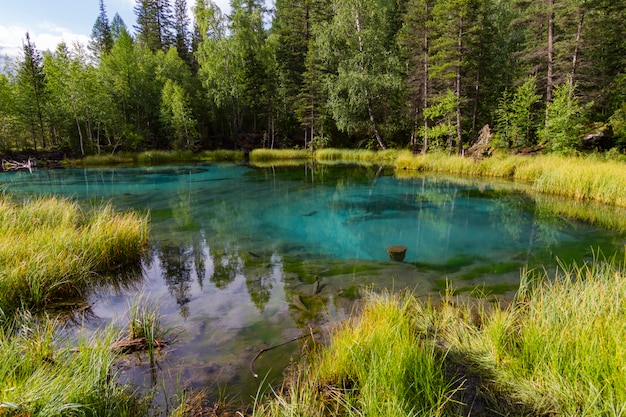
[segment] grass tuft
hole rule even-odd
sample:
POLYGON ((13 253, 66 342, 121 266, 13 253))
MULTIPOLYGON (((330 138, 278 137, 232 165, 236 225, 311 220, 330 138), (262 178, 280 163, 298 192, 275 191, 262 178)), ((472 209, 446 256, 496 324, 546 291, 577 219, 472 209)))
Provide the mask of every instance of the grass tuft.
POLYGON ((137 265, 147 244, 148 230, 148 218, 134 213, 115 213, 110 205, 104 204, 85 213, 76 203, 69 200, 52 197, 39 198, 21 203, 13 202, 5 196, 0 196, 0 309, 8 315, 19 308, 42 309, 56 301, 80 298, 107 273, 137 265))

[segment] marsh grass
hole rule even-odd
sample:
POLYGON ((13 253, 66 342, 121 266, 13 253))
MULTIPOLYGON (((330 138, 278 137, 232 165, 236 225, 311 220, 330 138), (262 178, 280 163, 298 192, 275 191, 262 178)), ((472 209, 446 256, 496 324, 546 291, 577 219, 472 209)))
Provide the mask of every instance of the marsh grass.
POLYGON ((465 356, 483 375, 488 375, 493 384, 489 389, 507 396, 512 404, 524 404, 539 415, 588 415, 623 416, 626 411, 626 352, 623 342, 626 338, 626 277, 623 264, 618 264, 615 259, 604 259, 598 256, 594 262, 577 265, 562 266, 554 278, 549 278, 547 273, 527 272, 523 275, 522 282, 517 298, 507 309, 497 309, 479 315, 484 319, 478 325, 462 321, 448 328, 446 340, 454 350, 463 351, 465 356))
POLYGON ((297 149, 254 149, 249 156, 250 162, 262 162, 286 160, 307 160, 312 158, 313 156, 311 152, 307 150, 297 149))
POLYGON ((90 155, 80 160, 73 161, 69 161, 71 165, 94 166, 107 166, 123 164, 129 164, 135 162, 135 157, 131 154, 124 153, 97 155, 90 155))
POLYGON ((110 348, 110 344, 119 336, 110 326, 91 338, 80 338, 74 342, 61 338, 60 324, 46 317, 37 317, 23 311, 0 327, 0 415, 15 416, 35 416, 106 415, 125 416, 148 415, 149 400, 140 398, 116 382, 115 367, 117 356, 110 348))
POLYGON ((205 151, 198 155, 199 159, 208 161, 223 162, 237 162, 245 160, 245 151, 229 150, 215 150, 213 151, 205 151))
POLYGON ((299 370, 294 383, 290 384, 288 395, 278 395, 275 400, 257 407, 256 415, 287 416, 303 415, 312 416, 356 415, 381 416, 446 415, 451 404, 452 386, 446 379, 443 366, 446 354, 440 354, 430 340, 423 336, 429 331, 424 325, 429 322, 415 309, 421 307, 412 296, 372 296, 359 315, 347 321, 332 333, 329 345, 314 354, 299 370))
POLYGON ((182 162, 190 162, 196 160, 197 156, 193 152, 184 150, 161 151, 157 150, 141 152, 136 156, 138 164, 160 164, 182 162))
POLYGON ((361 312, 340 326, 331 334, 329 343, 308 355, 294 374, 285 393, 274 393, 272 400, 258 406, 256 416, 344 416, 469 415, 476 404, 489 404, 496 415, 624 416, 626 412, 626 278, 624 263, 596 254, 595 260, 585 264, 561 265, 556 273, 524 271, 520 287, 514 300, 504 303, 491 299, 458 297, 450 288, 442 301, 435 306, 408 295, 368 297, 361 312))
POLYGON ((315 159, 319 161, 334 161, 357 162, 385 162, 394 161, 398 155, 400 151, 394 149, 390 149, 382 151, 377 151, 362 149, 348 149, 326 148, 315 151, 315 159))
POLYGON ((42 197, 20 203, 11 200, 5 196, 0 196, 0 309, 9 315, 18 308, 41 309, 58 300, 83 298, 88 290, 108 273, 136 265, 147 245, 148 229, 148 218, 134 213, 115 213, 110 205, 104 204, 87 211, 82 210, 77 203, 69 200, 52 197, 42 197))
POLYGON ((509 178, 530 183, 534 191, 573 198, 582 201, 594 201, 617 206, 626 207, 626 165, 620 161, 602 160, 591 157, 569 157, 554 155, 523 156, 517 155, 500 155, 478 160, 439 153, 423 155, 414 155, 407 151, 402 151, 396 159, 396 170, 414 170, 424 172, 443 172, 461 175, 509 178))

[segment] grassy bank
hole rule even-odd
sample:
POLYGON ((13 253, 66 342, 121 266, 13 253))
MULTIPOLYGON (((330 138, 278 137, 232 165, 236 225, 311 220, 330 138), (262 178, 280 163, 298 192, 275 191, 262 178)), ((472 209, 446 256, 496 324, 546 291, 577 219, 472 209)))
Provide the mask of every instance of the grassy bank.
MULTIPOLYGON (((64 307, 85 303, 88 292, 95 287, 109 283, 112 276, 119 275, 131 268, 137 269, 147 244, 148 217, 130 213, 115 213, 110 205, 104 204, 85 211, 77 203, 64 199, 50 197, 18 202, 0 194, 0 415, 15 416, 141 416, 150 414, 150 397, 137 397, 131 387, 120 385, 116 376, 119 353, 113 348, 128 332, 109 326, 96 332, 91 337, 81 336, 69 338, 63 322, 49 314, 48 308, 60 304, 64 307)), ((149 322, 142 317, 132 322, 149 322)))
POLYGON ((507 178, 531 183, 533 191, 577 199, 583 201, 594 201, 617 206, 626 207, 626 166, 623 162, 601 160, 589 157, 568 157, 552 155, 522 156, 518 155, 496 156, 478 160, 442 154, 415 155, 406 151, 399 154, 395 162, 396 169, 426 172, 442 172, 462 175, 507 178))
POLYGON ((15 202, 5 196, 0 196, 0 310, 10 317, 17 309, 41 310, 59 301, 66 302, 84 297, 88 290, 105 278, 108 273, 139 265, 140 256, 146 247, 148 234, 148 219, 135 213, 115 213, 110 205, 102 205, 86 212, 74 202, 53 197, 35 199, 21 203, 15 202))
POLYGON ((518 298, 504 308, 476 299, 472 305, 455 302, 449 298, 436 306, 408 295, 372 296, 360 314, 340 326, 331 334, 330 343, 309 355, 280 394, 272 394, 267 402, 257 407, 255 416, 397 416, 534 415, 623 416, 626 411, 626 351, 622 343, 626 338, 626 275, 624 267, 613 261, 599 261, 590 265, 574 266, 561 270, 556 279, 531 273, 524 275, 518 298))
POLYGON ((511 179, 531 184, 533 190, 537 192, 571 198, 581 201, 592 201, 626 208, 626 166, 623 162, 603 159, 593 155, 585 157, 570 157, 555 155, 539 155, 531 156, 502 154, 482 159, 467 158, 443 153, 432 153, 424 155, 414 155, 411 151, 388 150, 382 151, 339 149, 319 149, 313 154, 304 150, 254 150, 249 157, 252 162, 266 162, 292 160, 313 160, 321 162, 329 161, 351 163, 360 163, 369 162, 393 164, 398 171, 445 173, 463 176, 469 176, 511 179))
POLYGON ((79 160, 68 161, 69 165, 86 166, 106 166, 126 164, 139 164, 148 165, 174 163, 203 162, 238 162, 246 160, 244 151, 218 150, 214 151, 204 151, 199 153, 195 153, 190 151, 149 151, 138 153, 123 153, 100 155, 91 155, 79 160))

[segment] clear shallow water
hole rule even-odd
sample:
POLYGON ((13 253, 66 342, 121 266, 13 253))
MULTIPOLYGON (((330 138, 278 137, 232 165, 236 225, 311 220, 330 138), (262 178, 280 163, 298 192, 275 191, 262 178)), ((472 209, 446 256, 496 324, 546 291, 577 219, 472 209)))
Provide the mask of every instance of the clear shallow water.
MULTIPOLYGON (((421 295, 444 290, 448 279, 457 290, 469 291, 477 286, 489 294, 511 295, 518 283, 521 268, 554 265, 555 258, 571 261, 591 258, 592 250, 600 249, 607 255, 624 249, 626 236, 552 215, 546 207, 523 194, 509 192, 488 182, 433 178, 400 179, 380 168, 316 166, 259 169, 244 165, 200 165, 93 169, 44 170, 1 174, 0 183, 10 194, 25 195, 53 194, 73 197, 83 202, 111 201, 116 208, 151 212, 151 253, 143 268, 143 276, 132 289, 93 296, 95 318, 87 324, 92 330, 123 316, 131 300, 139 293, 160 305, 165 324, 186 329, 178 342, 168 347, 153 370, 139 357, 130 357, 122 379, 144 386, 166 387, 161 396, 173 395, 176 384, 208 389, 214 400, 226 389, 229 399, 247 401, 259 385, 249 368, 250 362, 259 350, 288 340, 324 323, 327 318, 349 315, 355 298, 367 288, 411 289, 421 295), (386 246, 403 245, 408 248, 404 263, 389 262, 386 246)), ((275 382, 297 347, 296 343, 266 353, 254 363, 255 371, 275 382)))

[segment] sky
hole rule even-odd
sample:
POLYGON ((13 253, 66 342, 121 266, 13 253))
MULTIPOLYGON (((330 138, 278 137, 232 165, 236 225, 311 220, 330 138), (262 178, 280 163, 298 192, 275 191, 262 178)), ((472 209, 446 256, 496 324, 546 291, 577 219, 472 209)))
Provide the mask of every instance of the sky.
MULTIPOLYGON (((54 51, 61 40, 71 45, 75 40, 87 45, 94 24, 99 14, 99 0, 0 0, 0 56, 14 57, 21 54, 26 32, 29 32, 31 41, 35 43, 36 48, 42 52, 47 50, 54 51)), ((136 0, 104 0, 105 7, 110 22, 116 13, 120 15, 131 32, 134 32, 135 16, 133 10, 136 0)), ((228 0, 213 0, 226 14, 230 9, 228 0)), ((195 4, 195 0, 187 0, 189 9, 195 4)))

